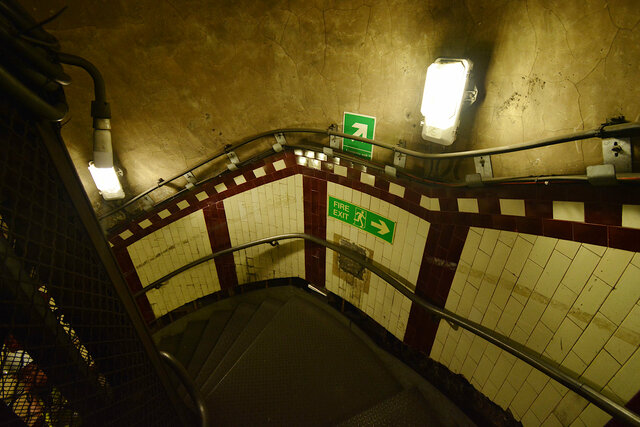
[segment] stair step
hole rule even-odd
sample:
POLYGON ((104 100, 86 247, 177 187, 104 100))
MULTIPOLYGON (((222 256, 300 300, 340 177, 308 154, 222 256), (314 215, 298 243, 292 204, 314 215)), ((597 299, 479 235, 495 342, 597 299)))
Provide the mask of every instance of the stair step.
POLYGON ((208 378, 204 383, 200 391, 205 395, 213 389, 224 376, 234 365, 255 339, 271 320, 283 304, 281 301, 266 299, 258 308, 247 325, 228 350, 218 365, 208 378))
POLYGON ((221 381, 205 398, 215 425, 258 425, 268 423, 279 425, 321 425, 334 424, 350 417, 399 392, 402 388, 376 356, 346 325, 305 299, 294 297, 283 306, 221 381), (248 403, 247 396, 254 398, 248 403))
POLYGON ((435 426, 442 425, 433 417, 428 408, 429 405, 422 395, 415 387, 401 392, 393 396, 354 416, 339 424, 342 427, 361 426, 365 425, 386 426, 435 426))
POLYGON ((186 367, 189 363, 193 354, 197 347, 204 329, 207 324, 207 320, 200 320, 196 321, 188 322, 186 329, 183 334, 175 354, 176 358, 186 367))
POLYGON ((224 356, 231 345, 233 344, 253 315, 256 309, 255 305, 241 303, 237 306, 215 345, 204 362, 197 377, 193 378, 197 387, 201 389, 203 384, 219 363, 224 356))
POLYGON ((218 310, 212 312, 195 351, 187 367, 190 378, 195 379, 198 375, 205 361, 216 344, 227 323, 233 314, 233 310, 218 310))

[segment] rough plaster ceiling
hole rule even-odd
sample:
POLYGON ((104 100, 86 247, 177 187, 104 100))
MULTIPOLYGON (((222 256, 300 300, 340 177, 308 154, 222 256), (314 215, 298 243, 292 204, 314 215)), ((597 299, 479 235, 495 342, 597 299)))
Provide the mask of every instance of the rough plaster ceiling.
MULTIPOLYGON (((114 150, 126 172, 127 194, 132 195, 220 150, 225 145, 257 132, 280 127, 305 126, 325 128, 332 123, 340 123, 344 110, 377 116, 376 138, 391 143, 406 139, 410 148, 440 152, 441 148, 421 141, 419 107, 426 66, 439 56, 464 56, 473 60, 481 99, 464 114, 459 139, 450 149, 497 146, 595 127, 608 118, 621 115, 633 120, 640 114, 640 25, 640 10, 637 0, 531 0, 342 2, 327 0, 287 1, 107 1, 53 0, 46 3, 30 0, 23 3, 40 20, 68 4, 68 11, 46 27, 60 40, 64 51, 84 56, 95 63, 104 74, 113 113, 114 150)), ((600 143, 592 140, 494 157, 494 174, 499 176, 556 173, 583 173, 585 166, 602 162, 600 143)), ((105 209, 85 167, 91 157, 89 104, 92 98, 92 83, 83 72, 69 68, 74 83, 66 89, 72 116, 62 131, 85 187, 98 211, 105 209)), ((449 176, 460 178, 472 168, 469 160, 448 169, 449 176)), ((410 161, 407 166, 421 173, 432 169, 421 161, 410 161)), ((266 149, 271 142, 242 152, 244 156, 266 149)), ((175 191, 169 187, 155 196, 157 201, 175 191)), ((376 160, 387 161, 391 158, 377 149, 376 160)))

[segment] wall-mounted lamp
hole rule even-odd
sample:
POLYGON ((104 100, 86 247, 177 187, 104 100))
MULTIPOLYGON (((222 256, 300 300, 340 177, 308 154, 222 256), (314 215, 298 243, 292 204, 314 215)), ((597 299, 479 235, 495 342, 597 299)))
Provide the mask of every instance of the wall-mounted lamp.
POLYGON ((477 94, 477 88, 468 91, 469 78, 472 67, 472 62, 466 59, 458 59, 440 58, 428 67, 426 76, 421 109, 421 113, 425 118, 423 124, 422 137, 426 140, 443 145, 450 145, 454 142, 460 118, 460 113, 464 103, 470 104, 475 101, 477 94))
POLYGON ((105 168, 100 168, 95 166, 94 162, 89 162, 89 170, 96 185, 102 196, 106 200, 116 200, 124 198, 125 194, 118 178, 118 173, 113 166, 105 168))
POLYGON ((91 115, 93 119, 93 161, 89 162, 89 170, 98 189, 105 200, 112 200, 123 199, 125 195, 121 184, 117 175, 123 176, 121 170, 116 171, 113 161, 113 153, 111 135, 111 113, 109 104, 106 100, 106 92, 104 79, 95 65, 85 59, 78 56, 65 53, 58 53, 58 58, 61 63, 80 67, 89 73, 93 80, 95 98, 91 104, 91 115))

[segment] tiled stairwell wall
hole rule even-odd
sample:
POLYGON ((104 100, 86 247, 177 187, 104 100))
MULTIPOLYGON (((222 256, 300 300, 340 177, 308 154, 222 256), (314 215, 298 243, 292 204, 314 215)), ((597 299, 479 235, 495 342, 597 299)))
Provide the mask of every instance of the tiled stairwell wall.
MULTIPOLYGON (((638 191, 624 186, 603 188, 566 184, 525 184, 471 189, 421 186, 323 155, 301 156, 287 151, 202 186, 123 227, 111 236, 110 243, 134 293, 183 264, 222 249, 271 235, 302 231, 338 243, 355 245, 375 261, 400 276, 410 289, 438 304, 515 339, 573 372, 621 403, 638 406, 640 382, 640 293, 640 217, 638 191), (391 243, 326 215, 330 195, 396 221, 396 235, 391 243)), ((198 297, 239 284, 271 278, 298 276, 346 299, 401 340, 467 378, 479 390, 526 424, 603 425, 610 418, 560 385, 484 341, 435 320, 386 283, 366 271, 356 277, 342 270, 338 255, 310 242, 282 242, 276 247, 265 245, 223 256, 173 278, 166 285, 137 299, 148 322, 198 297)))

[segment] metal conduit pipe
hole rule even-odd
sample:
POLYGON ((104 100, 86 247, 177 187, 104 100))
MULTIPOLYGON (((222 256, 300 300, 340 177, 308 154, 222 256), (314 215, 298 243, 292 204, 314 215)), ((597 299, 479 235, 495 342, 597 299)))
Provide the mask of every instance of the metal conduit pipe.
POLYGON ((52 121, 61 121, 65 116, 68 111, 67 105, 63 103, 53 106, 41 98, 23 84, 0 64, 0 88, 18 101, 25 107, 37 115, 52 121))
POLYGON ((200 427, 209 427, 209 420, 208 411, 203 396, 190 377, 187 371, 179 360, 169 353, 164 351, 158 351, 162 359, 173 371, 178 377, 196 406, 200 420, 200 427))
MULTIPOLYGON (((288 128, 276 129, 260 133, 244 139, 235 145, 229 146, 222 151, 177 174, 166 180, 161 180, 155 185, 142 192, 118 207, 100 216, 99 220, 106 218, 129 206, 155 190, 210 162, 255 140, 280 133, 284 134, 291 133, 310 133, 349 138, 408 155, 416 158, 437 160, 472 157, 508 153, 558 144, 567 142, 587 139, 596 137, 600 138, 640 134, 640 122, 604 125, 597 129, 522 143, 499 147, 439 154, 424 153, 369 139, 330 130, 325 130, 314 128, 288 128)), ((484 180, 488 183, 492 180, 484 180)))
POLYGON ((461 327, 501 348, 552 378, 583 397, 614 417, 632 425, 640 426, 640 416, 603 395, 588 385, 574 378, 541 358, 522 345, 505 336, 438 306, 415 294, 385 270, 359 254, 341 245, 327 241, 305 233, 290 233, 264 238, 223 250, 217 252, 192 262, 157 280, 138 292, 133 296, 138 297, 152 289, 156 289, 169 279, 187 270, 217 257, 262 244, 274 244, 280 240, 301 239, 323 246, 349 258, 366 268, 384 280, 406 297, 433 315, 461 327))

